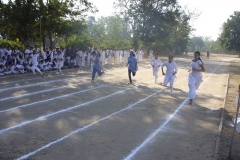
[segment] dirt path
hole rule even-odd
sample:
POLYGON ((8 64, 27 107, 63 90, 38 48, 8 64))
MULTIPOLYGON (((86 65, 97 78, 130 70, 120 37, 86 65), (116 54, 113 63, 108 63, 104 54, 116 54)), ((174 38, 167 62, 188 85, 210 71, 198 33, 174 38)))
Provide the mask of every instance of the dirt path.
MULTIPOLYGON (((191 160, 212 159, 214 154, 215 144, 225 92, 228 64, 229 59, 203 59, 207 71, 204 75, 204 81, 192 106, 187 106, 187 70, 189 69, 190 57, 186 58, 175 58, 179 68, 175 85, 174 95, 170 96, 168 87, 153 83, 152 72, 147 60, 139 65, 140 70, 137 72, 137 76, 133 78, 134 86, 128 84, 127 71, 123 64, 114 67, 106 66, 106 75, 98 79, 95 84, 90 83, 90 74, 88 70, 65 70, 63 75, 58 75, 54 72, 45 74, 44 80, 38 77, 34 78, 30 75, 20 76, 20 81, 16 82, 17 77, 1 78, 0 101, 0 159, 16 159, 20 158, 33 159, 54 159, 63 160, 67 159, 98 160, 132 159, 141 160, 172 159, 187 159, 191 160)), ((159 83, 163 82, 163 76, 159 76, 159 83)), ((162 57, 162 61, 167 59, 162 57)))

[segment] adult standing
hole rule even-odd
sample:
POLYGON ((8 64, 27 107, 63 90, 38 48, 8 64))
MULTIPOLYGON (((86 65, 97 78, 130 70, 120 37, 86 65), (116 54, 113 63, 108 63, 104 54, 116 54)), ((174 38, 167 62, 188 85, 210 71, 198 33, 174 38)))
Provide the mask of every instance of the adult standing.
POLYGON ((60 74, 62 74, 61 68, 63 67, 63 58, 64 60, 63 54, 59 49, 57 52, 57 67, 59 70, 60 74))
POLYGON ((205 71, 204 65, 200 57, 200 52, 198 51, 197 50, 194 54, 194 58, 191 62, 191 70, 190 68, 189 73, 190 71, 188 79, 189 92, 188 96, 189 100, 189 104, 192 105, 193 99, 194 99, 196 95, 196 91, 199 87, 202 81, 202 72, 206 72, 205 71))

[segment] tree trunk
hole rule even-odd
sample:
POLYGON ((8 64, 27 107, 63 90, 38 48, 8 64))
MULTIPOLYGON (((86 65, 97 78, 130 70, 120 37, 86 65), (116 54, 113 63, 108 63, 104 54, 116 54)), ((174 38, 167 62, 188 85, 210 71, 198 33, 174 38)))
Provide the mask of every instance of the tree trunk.
POLYGON ((43 35, 42 39, 43 49, 45 49, 46 48, 45 43, 45 35, 43 35))
POLYGON ((28 45, 27 40, 25 40, 20 34, 19 39, 23 44, 26 48, 28 45))
POLYGON ((52 34, 50 31, 48 35, 49 36, 50 46, 50 48, 54 48, 53 47, 52 34))

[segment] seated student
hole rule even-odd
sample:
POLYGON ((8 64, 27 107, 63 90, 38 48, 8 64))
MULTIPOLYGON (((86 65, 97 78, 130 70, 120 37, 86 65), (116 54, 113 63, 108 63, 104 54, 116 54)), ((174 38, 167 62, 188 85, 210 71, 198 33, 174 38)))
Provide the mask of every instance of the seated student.
POLYGON ((18 58, 18 62, 19 61, 22 66, 24 62, 23 56, 21 54, 18 58))
POLYGON ((52 68, 54 69, 58 69, 57 64, 57 59, 55 57, 52 63, 52 68))
POLYGON ((31 59, 29 56, 24 64, 26 72, 31 72, 32 71, 32 67, 30 66, 32 66, 31 59))
POLYGON ((19 74, 21 72, 17 71, 17 70, 15 66, 14 62, 11 62, 11 65, 10 70, 12 74, 19 74))
POLYGON ((0 76, 5 75, 5 72, 6 68, 1 64, 0 65, 0 76))
POLYGON ((5 68, 6 62, 5 56, 3 56, 0 61, 0 65, 1 63, 5 68))
POLYGON ((67 58, 64 63, 64 68, 71 68, 70 64, 69 63, 67 58))
POLYGON ((40 66, 40 70, 45 71, 45 67, 46 65, 44 61, 42 59, 39 65, 40 66))
POLYGON ((45 62, 45 71, 48 71, 52 69, 51 65, 52 67, 52 61, 51 63, 50 59, 46 59, 45 62))
POLYGON ((10 63, 6 63, 6 66, 4 74, 6 75, 11 74, 12 74, 11 69, 11 65, 8 64, 10 63))
POLYGON ((71 64, 71 68, 77 67, 76 66, 76 60, 73 56, 70 63, 71 64))
POLYGON ((22 62, 18 61, 16 67, 15 66, 15 71, 19 72, 20 73, 25 73, 24 68, 23 64, 22 66, 21 63, 22 62))

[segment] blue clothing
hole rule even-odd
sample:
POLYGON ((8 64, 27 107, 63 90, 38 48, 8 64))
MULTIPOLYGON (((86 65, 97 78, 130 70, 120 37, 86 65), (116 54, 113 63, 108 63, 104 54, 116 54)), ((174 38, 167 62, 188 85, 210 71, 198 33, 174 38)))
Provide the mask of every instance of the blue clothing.
POLYGON ((100 72, 102 69, 100 65, 100 59, 97 55, 95 59, 94 58, 94 62, 93 69, 94 69, 100 72))
POLYGON ((129 66, 128 69, 129 69, 133 72, 136 72, 137 70, 137 65, 136 67, 137 59, 133 56, 129 56, 128 59, 129 66))

